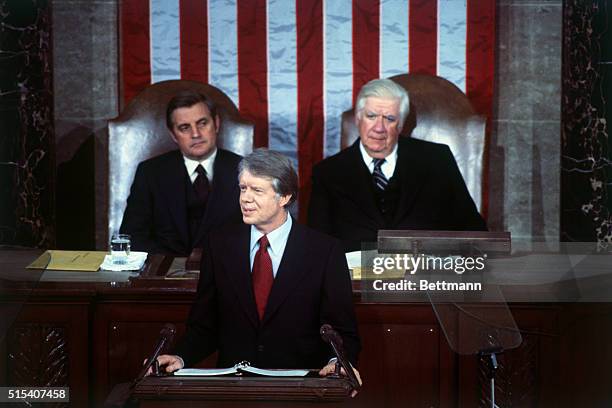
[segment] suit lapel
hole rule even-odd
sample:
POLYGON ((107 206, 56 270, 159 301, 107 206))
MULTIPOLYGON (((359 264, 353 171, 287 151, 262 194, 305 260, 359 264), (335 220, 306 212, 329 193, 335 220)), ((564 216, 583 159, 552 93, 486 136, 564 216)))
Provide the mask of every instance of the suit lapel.
POLYGON ((187 224, 185 178, 187 175, 182 156, 178 150, 171 159, 172 163, 167 172, 163 173, 160 178, 160 182, 161 194, 167 202, 170 213, 179 233, 181 239, 186 247, 189 245, 189 233, 187 224))
POLYGON ((420 191, 426 178, 424 157, 407 141, 400 141, 398 144, 398 157, 396 167, 394 174, 395 182, 399 183, 400 187, 400 197, 394 217, 394 224, 396 224, 412 207, 416 198, 420 191))
POLYGON ((375 201, 375 196, 374 187, 372 181, 372 175, 365 164, 359 148, 360 141, 358 140, 348 149, 350 149, 345 166, 349 169, 354 169, 355 172, 354 177, 350 177, 342 180, 343 189, 346 189, 346 193, 367 216, 371 217, 375 221, 377 225, 383 224, 384 220, 379 210, 375 201))
POLYGON ((295 220, 293 220, 292 227, 287 242, 268 300, 262 324, 265 324, 274 314, 303 278, 308 269, 304 267, 304 259, 307 259, 303 249, 305 249, 300 243, 304 242, 302 230, 295 220))
POLYGON ((250 267, 250 226, 243 223, 240 227, 239 233, 232 238, 235 243, 234 252, 229 256, 223 258, 227 267, 226 272, 232 282, 232 287, 237 293, 238 300, 241 304, 243 309, 255 327, 259 326, 259 320, 252 285, 252 277, 250 267))

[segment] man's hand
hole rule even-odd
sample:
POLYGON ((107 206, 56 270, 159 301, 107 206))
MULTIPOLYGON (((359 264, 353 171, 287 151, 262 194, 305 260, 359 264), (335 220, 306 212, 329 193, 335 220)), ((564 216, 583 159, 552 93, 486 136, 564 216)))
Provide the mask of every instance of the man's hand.
MULTIPOLYGON (((179 356, 175 355, 161 355, 157 357, 157 360, 161 370, 165 371, 166 373, 170 373, 178 370, 184 368, 184 362, 179 356)), ((147 375, 152 375, 152 368, 149 368, 147 375)), ((145 360, 143 364, 147 361, 145 360)))
MULTIPOLYGON (((335 362, 330 362, 332 363, 329 363, 325 366, 319 371, 319 375, 323 377, 334 373, 336 364, 335 362)), ((364 384, 363 383, 358 370, 351 366, 356 377, 360 385, 364 384)), ((357 394, 357 390, 353 390, 351 394, 351 397, 355 397, 357 394)), ((341 375, 347 376, 346 375, 346 373, 343 367, 340 371, 341 375)))

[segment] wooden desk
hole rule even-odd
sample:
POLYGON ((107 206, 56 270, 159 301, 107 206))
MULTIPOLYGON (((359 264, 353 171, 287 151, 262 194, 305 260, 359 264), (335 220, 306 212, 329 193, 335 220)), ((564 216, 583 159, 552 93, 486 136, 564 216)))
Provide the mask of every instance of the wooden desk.
MULTIPOLYGON (((70 387, 72 407, 95 406, 101 403, 115 384, 129 381, 136 376, 143 359, 152 349, 162 326, 167 322, 176 323, 179 337, 195 294, 196 280, 166 280, 159 274, 168 260, 154 257, 142 276, 125 282, 41 282, 37 284, 18 281, 4 281, 0 290, 0 310, 3 316, 17 315, 0 347, 0 383, 15 385, 64 385, 70 387)), ((519 327, 524 330, 522 346, 501 356, 497 398, 499 406, 545 407, 604 406, 612 400, 611 376, 608 364, 612 359, 612 306, 607 303, 578 304, 560 303, 516 303, 509 305, 519 327)), ((484 368, 474 356, 459 356, 450 349, 430 305, 422 302, 396 303, 363 303, 356 287, 355 305, 363 347, 359 368, 365 383, 360 394, 350 402, 351 406, 370 407, 429 406, 438 407, 474 407, 482 405, 480 387, 487 383, 484 368)), ((4 263, 4 268, 24 268, 36 255, 28 251, 1 255, 5 261, 9 255, 13 261, 4 263)), ((213 366, 214 357, 204 362, 201 366, 213 366)))

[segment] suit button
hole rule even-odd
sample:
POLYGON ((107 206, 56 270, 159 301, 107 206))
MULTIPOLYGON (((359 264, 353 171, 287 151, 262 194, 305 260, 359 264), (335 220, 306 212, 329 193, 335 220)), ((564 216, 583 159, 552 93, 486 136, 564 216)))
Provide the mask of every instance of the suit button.
POLYGON ((263 352, 264 350, 264 346, 260 344, 260 345, 257 346, 257 351, 259 352, 263 352))

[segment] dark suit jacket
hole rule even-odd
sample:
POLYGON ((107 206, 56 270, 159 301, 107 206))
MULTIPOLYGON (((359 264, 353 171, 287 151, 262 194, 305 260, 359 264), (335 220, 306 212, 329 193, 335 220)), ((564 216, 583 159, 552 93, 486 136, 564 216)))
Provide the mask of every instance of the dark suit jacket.
POLYGON ((196 302, 192 307, 187 325, 187 331, 173 352, 183 358, 186 366, 192 366, 216 350, 219 350, 217 366, 227 368, 244 359, 261 368, 322 368, 333 355, 331 348, 321 340, 319 333, 320 326, 325 323, 332 325, 342 336, 347 356, 355 365, 360 346, 353 306, 351 283, 346 261, 339 241, 294 222, 276 275, 262 322, 259 321, 253 292, 249 257, 250 225, 237 225, 211 233, 208 246, 204 252, 196 302))
POLYGON ((212 186, 202 223, 194 240, 190 239, 186 202, 187 172, 182 154, 178 149, 142 162, 138 166, 131 189, 121 226, 120 231, 131 235, 132 249, 181 256, 188 256, 193 248, 202 246, 208 233, 215 226, 230 222, 241 222, 242 218, 239 206, 239 195, 237 166, 242 157, 228 151, 218 149, 214 165, 212 186))
POLYGON ((313 168, 311 201, 309 206, 308 223, 312 227, 342 240, 346 250, 360 250, 362 242, 376 242, 378 229, 451 230, 486 230, 486 225, 476 208, 448 146, 409 138, 401 138, 398 142, 398 156, 395 171, 389 183, 397 183, 400 190, 399 200, 391 223, 386 223, 376 203, 372 176, 362 158, 358 140, 350 147, 322 161, 313 168))

